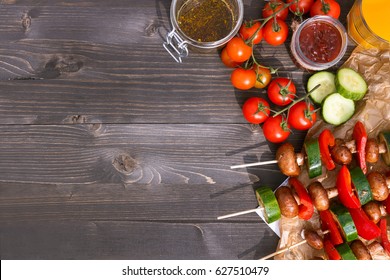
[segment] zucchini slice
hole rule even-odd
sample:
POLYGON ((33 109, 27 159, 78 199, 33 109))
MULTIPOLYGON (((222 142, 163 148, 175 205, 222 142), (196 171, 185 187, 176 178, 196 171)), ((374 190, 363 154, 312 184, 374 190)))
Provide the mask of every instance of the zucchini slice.
POLYGON ((368 88, 367 84, 361 75, 352 69, 350 68, 342 68, 337 71, 335 81, 337 92, 346 98, 353 100, 359 100, 363 98, 366 93, 368 88))
POLYGON ((333 204, 330 209, 336 222, 338 225, 343 236, 345 241, 349 242, 354 240, 358 238, 358 233, 352 218, 347 208, 340 204, 333 204))
POLYGON ((339 125, 345 122, 350 119, 353 115, 355 111, 355 104, 353 100, 345 98, 339 93, 334 93, 326 97, 322 105, 322 116, 326 122, 335 125, 339 125))
POLYGON ((361 205, 363 205, 373 200, 372 192, 368 181, 365 175, 360 167, 356 167, 352 169, 351 168, 350 173, 352 182, 357 192, 361 205))
POLYGON ((309 177, 312 178, 319 176, 322 174, 322 166, 321 157, 318 139, 312 139, 308 141, 307 140, 304 144, 304 148, 307 156, 307 165, 309 177))
POLYGON ((279 205, 272 189, 268 187, 262 187, 256 190, 256 197, 260 206, 264 208, 264 216, 267 223, 271 223, 276 221, 280 219, 281 215, 281 211, 280 210, 279 205))
POLYGON ((338 252, 343 260, 357 260, 357 259, 349 245, 347 243, 343 243, 343 244, 338 245, 335 247, 338 252))
POLYGON ((385 144, 386 148, 386 152, 382 154, 382 157, 385 163, 389 166, 390 166, 390 131, 384 131, 379 134, 379 139, 380 143, 381 143, 385 144))
POLYGON ((335 80, 335 76, 333 73, 326 71, 320 71, 311 76, 308 81, 307 86, 307 91, 310 92, 313 88, 319 84, 321 86, 309 94, 311 95, 310 96, 315 103, 320 105, 325 98, 325 97, 331 94, 336 92, 335 80))

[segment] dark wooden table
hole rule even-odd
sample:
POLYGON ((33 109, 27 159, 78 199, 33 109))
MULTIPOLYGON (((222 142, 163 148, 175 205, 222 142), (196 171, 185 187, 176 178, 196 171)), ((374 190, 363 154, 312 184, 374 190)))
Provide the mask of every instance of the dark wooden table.
MULTIPOLYGON (((256 259, 273 252, 279 239, 255 213, 218 222, 217 216, 258 206, 253 190, 264 184, 276 188, 285 178, 275 165, 232 171, 230 165, 259 160, 272 160, 277 146, 266 141, 260 128, 247 124, 241 113, 241 105, 249 96, 264 96, 266 91, 254 89, 246 92, 233 89, 229 79, 231 70, 223 66, 217 53, 201 54, 193 52, 182 64, 175 63, 162 46, 165 35, 170 28, 170 0, 97 0, 93 1, 61 0, 2 0, 0 7, 0 259, 256 259)), ((284 45, 272 47, 263 42, 256 50, 256 55, 263 64, 279 68, 279 75, 293 78, 302 96, 309 73, 297 68, 290 59, 289 40, 284 45)), ((245 18, 258 18, 265 1, 245 0, 245 18)), ((305 133, 294 132, 290 139, 297 149, 301 148, 305 133)), ((354 1, 343 1, 340 21, 346 24, 346 15, 354 1)), ((345 60, 354 48, 350 44, 345 60)))

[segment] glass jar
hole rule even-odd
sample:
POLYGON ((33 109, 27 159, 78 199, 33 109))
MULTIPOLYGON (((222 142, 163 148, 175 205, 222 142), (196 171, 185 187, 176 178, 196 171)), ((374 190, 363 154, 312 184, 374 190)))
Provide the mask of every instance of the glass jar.
POLYGON ((337 20, 329 16, 321 16, 323 15, 309 18, 302 22, 292 36, 291 47, 291 52, 296 61, 302 68, 310 70, 318 71, 330 68, 339 62, 346 52, 348 40, 346 31, 343 25, 337 20))
POLYGON ((243 20, 244 8, 242 0, 173 0, 170 9, 170 18, 172 26, 172 30, 167 35, 163 46, 177 62, 182 62, 182 58, 188 56, 189 52, 188 48, 201 52, 215 50, 225 45, 239 30, 243 20))
POLYGON ((389 16, 390 8, 390 0, 356 0, 347 17, 348 27, 348 34, 353 41, 357 44, 367 48, 390 49, 390 14, 389 16))

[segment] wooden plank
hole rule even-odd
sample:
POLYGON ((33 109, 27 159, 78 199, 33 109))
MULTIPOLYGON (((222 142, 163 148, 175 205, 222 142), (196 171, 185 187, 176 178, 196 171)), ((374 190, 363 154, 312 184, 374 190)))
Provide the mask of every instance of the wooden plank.
MULTIPOLYGON (((247 170, 230 170, 231 165, 260 160, 270 160, 274 158, 277 146, 264 140, 264 136, 259 129, 253 131, 250 125, 215 125, 211 124, 185 125, 160 125, 147 124, 143 125, 88 125, 4 126, 0 127, 0 182, 21 182, 51 184, 74 184, 113 183, 153 185, 168 184, 226 184, 231 185, 256 182, 263 170, 280 177, 278 167, 273 165, 249 169, 249 176, 247 170)), ((289 140, 300 150, 303 138, 302 134, 294 133, 289 140)), ((267 178, 262 178, 266 184, 267 178)))
POLYGON ((169 259, 258 259, 275 250, 277 243, 275 236, 265 224, 255 223, 241 223, 235 224, 213 223, 209 224, 201 223, 165 223, 118 221, 92 221, 23 222, 3 223, 0 229, 1 259, 131 259, 154 259, 158 260, 169 259))
MULTIPOLYGON (((169 1, 138 3, 125 7, 125 1, 115 1, 109 10, 104 3, 69 1, 47 1, 37 6, 31 5, 29 1, 15 1, 13 5, 1 5, 2 15, 0 25, 7 26, 0 31, 0 78, 3 82, 0 91, 0 124, 34 124, 85 123, 245 123, 241 113, 241 105, 250 96, 265 96, 265 90, 251 90, 244 92, 233 89, 229 79, 231 70, 223 66, 216 52, 207 54, 191 53, 190 57, 182 64, 175 63, 162 47, 164 30, 170 29, 168 15, 169 1), (30 18, 29 26, 24 30, 23 21, 25 17, 30 18)), ((290 76, 297 84, 299 95, 303 94, 305 90, 304 84, 310 73, 296 68, 289 53, 289 40, 285 45, 273 47, 264 42, 255 51, 261 63, 280 69, 280 76, 290 76)), ((258 17, 261 3, 254 5, 246 1, 246 16, 258 17)), ((344 20, 348 5, 344 5, 341 19, 344 20)), ((352 51, 352 45, 347 53, 352 51)))
MULTIPOLYGON (((63 185, 15 183, 0 183, 0 222, 53 222, 59 220, 73 220, 76 216, 78 221, 101 220, 145 221, 180 222, 208 222, 213 223, 217 222, 217 217, 230 213, 258 207, 253 189, 260 187, 259 183, 235 185, 231 186, 219 185, 175 185, 143 186, 136 184, 125 186, 118 184, 63 185)), ((263 222, 255 213, 221 221, 221 223, 244 222, 263 222)))

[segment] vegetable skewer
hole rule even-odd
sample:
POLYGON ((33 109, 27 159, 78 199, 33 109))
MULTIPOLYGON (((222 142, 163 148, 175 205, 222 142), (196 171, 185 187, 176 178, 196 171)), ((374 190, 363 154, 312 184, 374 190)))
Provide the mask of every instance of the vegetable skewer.
MULTIPOLYGON (((389 196, 390 190, 390 176, 386 176, 378 172, 371 172, 365 177, 359 167, 354 168, 351 172, 344 166, 339 172, 337 186, 325 189, 320 182, 312 182, 307 189, 309 196, 314 207, 319 211, 323 211, 329 209, 330 199, 339 196, 340 201, 350 207, 358 208, 365 204, 369 204, 373 199, 376 201, 385 201, 389 196), (354 187, 356 191, 352 189, 352 182, 354 187), (354 193, 357 192, 357 197, 354 193)), ((293 217, 297 214, 289 213, 284 210, 293 207, 298 207, 302 202, 301 198, 293 192, 290 192, 288 187, 284 186, 278 188, 276 198, 277 204, 281 207, 281 215, 293 217), (285 207, 287 203, 283 199, 289 200, 289 207, 285 207), (293 202, 291 198, 295 199, 293 202)), ((262 199, 260 194, 265 187, 256 190, 256 195, 260 206, 256 208, 233 213, 217 217, 218 221, 219 220, 247 214, 255 212, 260 209, 264 211, 264 205, 268 203, 269 199, 262 199)), ((367 215, 371 217, 378 216, 378 213, 385 213, 384 206, 380 205, 377 209, 373 209, 370 205, 367 205, 367 215)), ((299 181, 295 178, 290 178, 290 183, 297 184, 299 181)), ((268 195, 271 196, 270 192, 270 188, 267 188, 268 195)), ((275 202, 272 205, 276 207, 275 202)))
POLYGON ((327 128, 320 134, 318 139, 313 139, 304 143, 305 153, 295 153, 294 148, 290 143, 285 143, 279 147, 276 153, 276 159, 268 161, 237 165, 231 166, 231 169, 250 167, 277 163, 282 173, 287 176, 295 177, 300 174, 300 166, 304 165, 306 159, 308 169, 309 177, 313 178, 322 174, 322 162, 329 171, 335 168, 335 162, 342 165, 348 165, 352 160, 352 154, 356 154, 359 165, 365 174, 367 171, 366 162, 371 163, 376 163, 379 159, 379 155, 381 154, 386 164, 390 166, 390 131, 380 132, 378 141, 372 138, 367 138, 367 134, 363 125, 361 122, 357 122, 354 127, 353 140, 345 142, 341 139, 335 139, 332 133, 327 128))
MULTIPOLYGON (((234 169, 235 169, 251 167, 258 166, 266 165, 275 164, 279 163, 281 159, 274 159, 276 160, 272 160, 261 162, 257 162, 245 164, 238 165, 234 165, 229 168, 234 169)), ((350 153, 354 154, 355 152, 356 154, 356 147, 355 142, 356 141, 352 140, 351 141, 341 144, 349 149, 350 153)), ((296 161, 299 167, 303 165, 306 158, 302 153, 296 153, 296 161)), ((379 154, 383 154, 387 153, 387 149, 385 144, 382 143, 378 145, 378 149, 379 154)), ((283 147, 288 143, 284 144, 280 147, 279 148, 283 147)))

